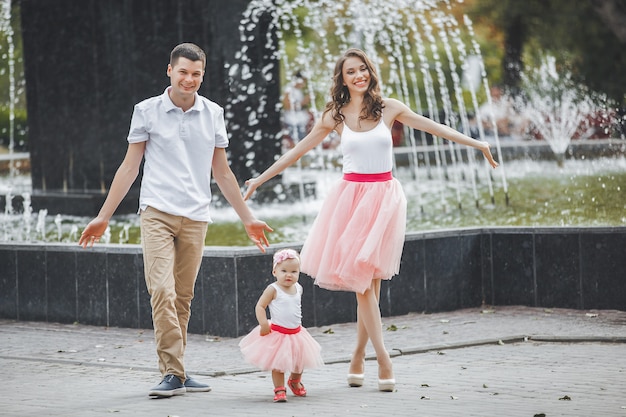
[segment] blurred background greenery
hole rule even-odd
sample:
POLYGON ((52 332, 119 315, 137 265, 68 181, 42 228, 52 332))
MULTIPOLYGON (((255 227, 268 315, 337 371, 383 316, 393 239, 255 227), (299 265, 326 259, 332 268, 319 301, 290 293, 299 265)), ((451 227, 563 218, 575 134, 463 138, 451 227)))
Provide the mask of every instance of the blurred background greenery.
MULTIPOLYGON (((621 116, 626 108, 626 83, 623 75, 626 71, 626 56, 623 52, 626 45, 626 1, 622 0, 452 0, 441 0, 439 5, 462 22, 464 14, 472 20, 477 41, 480 47, 487 75, 491 84, 500 86, 507 91, 514 92, 520 88, 522 72, 539 66, 546 55, 554 56, 562 69, 572 74, 574 81, 612 100, 621 116)), ((9 140, 9 114, 11 71, 14 75, 14 151, 26 151, 28 142, 26 101, 20 21, 20 0, 13 0, 10 16, 10 27, 3 27, 0 31, 0 148, 7 148, 9 140), (9 55, 9 40, 13 46, 13 52, 9 55), (7 38, 12 31, 12 39, 7 38)), ((296 34, 285 31, 285 41, 287 53, 294 50, 296 34)), ((295 8, 294 12, 297 19, 304 19, 306 11, 295 8)), ((316 97, 320 108, 326 97, 316 97)), ((283 84, 288 82, 286 74, 282 74, 283 84)), ((314 34, 302 33, 305 38, 314 34)))

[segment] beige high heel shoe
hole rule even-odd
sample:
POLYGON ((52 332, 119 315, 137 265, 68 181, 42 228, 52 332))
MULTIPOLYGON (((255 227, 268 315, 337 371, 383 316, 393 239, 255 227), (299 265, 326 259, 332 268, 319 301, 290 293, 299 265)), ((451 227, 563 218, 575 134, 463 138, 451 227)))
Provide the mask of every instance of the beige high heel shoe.
POLYGON ((379 391, 386 392, 393 392, 395 389, 395 378, 381 379, 380 376, 380 362, 379 365, 379 372, 378 387, 379 391))
POLYGON ((347 381, 349 386, 352 387, 359 387, 363 386, 364 378, 364 374, 348 374, 347 377, 347 381))
MULTIPOLYGON (((350 372, 347 376, 347 381, 349 386, 352 387, 359 387, 363 386, 364 380, 364 373, 355 374, 351 373, 350 372)), ((365 367, 365 359, 364 358, 362 364, 363 366, 362 368, 364 371, 365 367)))
POLYGON ((379 391, 386 392, 393 392, 395 389, 395 379, 379 379, 378 382, 378 387, 379 391))

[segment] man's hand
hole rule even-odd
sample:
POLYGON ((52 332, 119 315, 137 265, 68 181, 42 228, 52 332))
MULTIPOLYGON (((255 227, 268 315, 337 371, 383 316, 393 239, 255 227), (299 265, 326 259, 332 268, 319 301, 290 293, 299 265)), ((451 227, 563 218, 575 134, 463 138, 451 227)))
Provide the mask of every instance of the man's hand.
POLYGON ((273 232, 273 229, 264 222, 256 219, 253 223, 248 224, 244 224, 247 233, 249 237, 255 244, 261 252, 265 253, 265 247, 269 247, 269 242, 264 232, 273 232))
POLYGON ((106 230, 109 223, 108 220, 104 220, 99 218, 95 218, 88 224, 82 233, 79 240, 78 244, 84 248, 88 247, 93 247, 94 243, 99 241, 99 240, 106 230))

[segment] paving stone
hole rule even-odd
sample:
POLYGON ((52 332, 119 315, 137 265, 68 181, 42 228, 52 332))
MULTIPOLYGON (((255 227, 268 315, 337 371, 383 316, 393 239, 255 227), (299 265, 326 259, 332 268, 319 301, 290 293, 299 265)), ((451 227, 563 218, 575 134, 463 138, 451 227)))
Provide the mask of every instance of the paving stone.
POLYGON ((372 349, 368 350, 365 385, 360 388, 348 388, 345 378, 356 331, 354 322, 308 329, 322 346, 326 367, 305 372, 303 379, 308 391, 307 398, 297 398, 288 393, 288 403, 274 404, 271 376, 244 363, 237 346, 240 338, 223 338, 193 334, 189 336, 186 361, 189 372, 213 387, 210 393, 190 393, 168 399, 150 399, 146 392, 159 381, 152 331, 144 330, 34 322, 0 321, 0 365, 12 386, 0 399, 0 415, 15 416, 180 416, 387 416, 536 416, 626 416, 626 312, 611 310, 542 309, 515 306, 509 307, 470 309, 434 314, 414 314, 384 318, 385 342, 393 357, 396 392, 384 393, 377 390, 377 368, 372 349))

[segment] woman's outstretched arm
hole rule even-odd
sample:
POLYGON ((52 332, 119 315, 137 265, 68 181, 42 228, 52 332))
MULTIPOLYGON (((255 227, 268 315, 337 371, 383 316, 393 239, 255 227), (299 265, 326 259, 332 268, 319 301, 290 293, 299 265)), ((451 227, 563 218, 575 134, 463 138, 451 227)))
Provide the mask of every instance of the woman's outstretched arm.
POLYGON ((248 187, 245 192, 244 196, 244 200, 248 200, 257 188, 275 176, 279 174, 299 160, 302 156, 322 142, 334 128, 334 121, 329 113, 324 113, 321 119, 315 124, 310 133, 301 140, 291 149, 284 154, 275 162, 261 174, 257 177, 249 179, 245 183, 248 187))
POLYGON ((473 147, 481 151, 491 166, 496 169, 498 162, 494 159, 488 142, 474 139, 444 124, 439 123, 416 113, 400 101, 393 99, 385 99, 385 116, 390 118, 393 114, 393 119, 398 121, 414 129, 424 131, 436 136, 464 145, 473 147))

